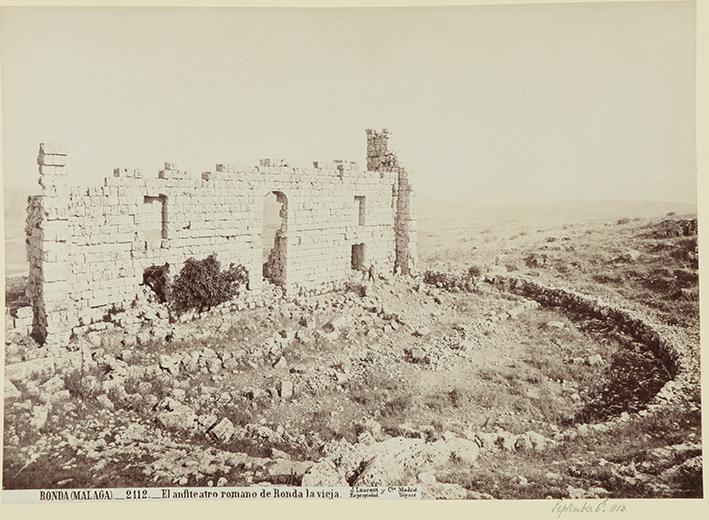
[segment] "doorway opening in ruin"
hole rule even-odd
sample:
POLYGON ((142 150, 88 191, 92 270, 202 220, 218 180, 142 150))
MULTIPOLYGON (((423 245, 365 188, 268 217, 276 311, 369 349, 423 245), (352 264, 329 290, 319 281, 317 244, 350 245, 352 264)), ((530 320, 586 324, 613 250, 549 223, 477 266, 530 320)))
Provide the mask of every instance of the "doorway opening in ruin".
POLYGON ((263 257, 263 277, 276 285, 284 286, 286 281, 287 237, 287 198, 282 192, 274 191, 267 194, 264 201, 263 228, 263 257))
POLYGON ((358 244, 353 244, 351 250, 351 266, 352 270, 361 271, 365 268, 365 245, 362 243, 358 244))

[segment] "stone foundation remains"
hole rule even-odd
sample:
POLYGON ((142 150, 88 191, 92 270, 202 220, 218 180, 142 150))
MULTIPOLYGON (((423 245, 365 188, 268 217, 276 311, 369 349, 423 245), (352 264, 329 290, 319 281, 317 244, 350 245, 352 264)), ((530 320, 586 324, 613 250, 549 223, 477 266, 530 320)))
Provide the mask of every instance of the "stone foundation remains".
POLYGON ((408 274, 416 269, 416 224, 412 187, 408 179, 408 173, 388 147, 389 131, 367 130, 367 169, 363 172, 353 161, 314 162, 311 167, 293 167, 281 160, 263 159, 257 167, 220 166, 195 178, 167 162, 156 178, 145 178, 140 170, 118 169, 98 187, 76 187, 67 185, 67 153, 60 145, 40 144, 38 163, 42 194, 29 197, 26 230, 27 258, 30 266, 28 292, 33 308, 33 332, 40 341, 54 346, 67 344, 74 328, 103 320, 107 314, 130 305, 136 299, 146 267, 168 263, 176 274, 188 257, 203 258, 214 253, 223 265, 242 264, 249 272, 249 290, 258 291, 265 277, 290 293, 299 294, 337 289, 350 276, 355 255, 358 267, 373 265, 378 273, 408 274), (282 206, 283 226, 276 232, 275 243, 267 261, 263 265, 264 198, 274 192, 282 206))

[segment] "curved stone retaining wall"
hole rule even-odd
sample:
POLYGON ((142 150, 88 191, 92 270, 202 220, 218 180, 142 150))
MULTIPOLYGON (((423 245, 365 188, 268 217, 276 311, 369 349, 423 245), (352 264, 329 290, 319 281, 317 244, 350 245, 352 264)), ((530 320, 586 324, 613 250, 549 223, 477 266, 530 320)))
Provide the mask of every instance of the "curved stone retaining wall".
MULTIPOLYGON (((696 356, 691 355, 688 345, 678 339, 672 330, 635 311, 623 307, 598 297, 592 297, 574 290, 546 286, 536 281, 525 277, 502 275, 487 276, 486 281, 511 292, 534 300, 545 306, 558 307, 572 313, 580 314, 604 320, 649 348, 662 361, 671 377, 645 409, 637 413, 644 416, 672 403, 676 403, 687 397, 685 390, 696 384, 698 371, 696 356)), ((587 425, 579 425, 576 429, 580 431, 587 425)), ((617 418, 606 423, 619 422, 617 418)))

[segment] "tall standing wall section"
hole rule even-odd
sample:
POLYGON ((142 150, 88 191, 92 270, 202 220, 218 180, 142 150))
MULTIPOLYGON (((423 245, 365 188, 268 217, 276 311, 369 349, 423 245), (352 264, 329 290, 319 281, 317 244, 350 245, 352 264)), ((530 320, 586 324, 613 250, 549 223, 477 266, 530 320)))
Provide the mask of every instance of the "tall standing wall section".
POLYGON ((387 172, 392 172, 396 174, 393 197, 395 202, 395 261, 394 272, 398 274, 409 274, 415 271, 418 261, 416 239, 417 229, 414 196, 413 188, 409 180, 409 174, 405 167, 399 164, 398 157, 389 148, 390 133, 388 129, 379 130, 367 129, 367 167, 368 171, 387 172))

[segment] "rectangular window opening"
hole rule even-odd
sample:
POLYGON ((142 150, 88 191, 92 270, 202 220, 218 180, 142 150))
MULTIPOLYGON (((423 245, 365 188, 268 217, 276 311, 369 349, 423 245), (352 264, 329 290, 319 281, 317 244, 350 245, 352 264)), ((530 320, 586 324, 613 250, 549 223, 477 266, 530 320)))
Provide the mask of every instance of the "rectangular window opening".
POLYGON ((365 196, 354 196, 355 201, 356 211, 357 225, 361 226, 365 226, 365 196))
POLYGON ((167 228, 168 215, 167 210, 167 198, 164 194, 157 196, 144 196, 144 203, 140 215, 140 227, 144 237, 148 241, 164 239, 168 239, 167 228))

